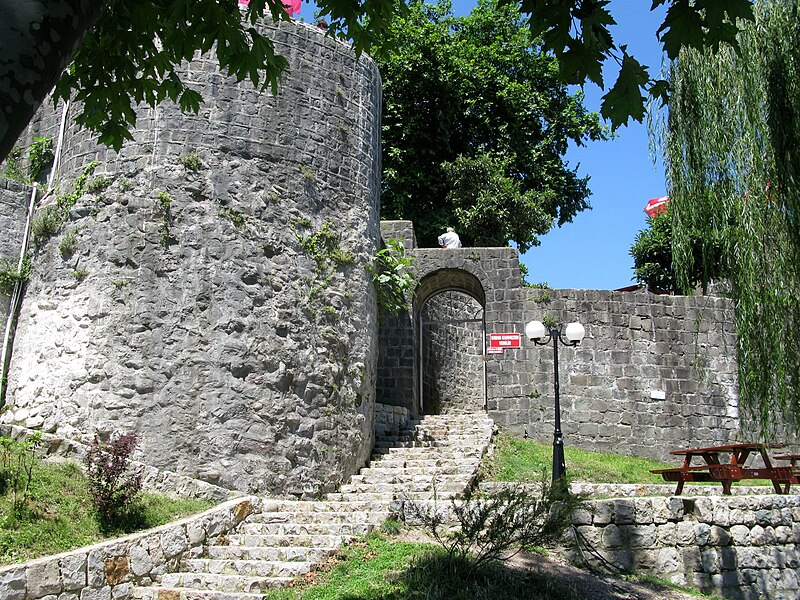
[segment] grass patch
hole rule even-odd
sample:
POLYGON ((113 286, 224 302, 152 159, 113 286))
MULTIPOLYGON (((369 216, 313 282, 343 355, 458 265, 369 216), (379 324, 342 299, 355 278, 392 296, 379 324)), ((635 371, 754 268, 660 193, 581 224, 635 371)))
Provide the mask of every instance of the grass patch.
POLYGON ((574 590, 542 575, 525 573, 496 563, 477 570, 470 569, 462 562, 448 558, 444 550, 429 544, 403 542, 389 539, 379 534, 373 534, 346 547, 336 563, 327 571, 296 587, 274 591, 265 595, 265 600, 290 600, 294 599, 313 600, 398 600, 410 598, 424 598, 428 600, 466 600, 502 598, 506 600, 571 600, 580 598, 574 590))
MULTIPOLYGON (((664 483, 661 476, 650 473, 650 469, 659 469, 674 466, 650 459, 626 456, 602 452, 593 452, 565 447, 565 458, 569 479, 573 481, 585 481, 595 483, 618 483, 623 484, 664 483)), ((496 439, 496 450, 485 465, 490 479, 502 482, 540 482, 543 469, 548 472, 552 469, 552 446, 525 439, 516 438, 502 432, 496 439)))
POLYGON ((111 530, 104 534, 101 530, 86 489, 86 481, 79 467, 72 463, 37 463, 34 468, 28 500, 18 513, 14 515, 10 489, 0 496, 0 565, 22 562, 92 544, 113 537, 165 524, 177 518, 202 511, 212 506, 214 502, 192 499, 175 500, 152 494, 144 494, 132 511, 111 530))
MULTIPOLYGON (((651 459, 601 452, 586 451, 566 446, 565 451, 568 480, 595 483, 628 484, 662 484, 674 486, 675 482, 666 482, 660 475, 652 474, 649 470, 677 467, 681 464, 678 459, 673 463, 665 463, 651 459)), ((552 467, 552 445, 539 443, 528 439, 516 438, 506 433, 501 433, 495 438, 496 452, 485 460, 484 469, 487 479, 500 482, 515 482, 540 483, 542 471, 550 472, 552 467)), ((748 486, 772 485, 769 480, 749 479, 734 483, 733 485, 748 486)), ((717 482, 705 482, 699 485, 717 485, 722 486, 717 482)))

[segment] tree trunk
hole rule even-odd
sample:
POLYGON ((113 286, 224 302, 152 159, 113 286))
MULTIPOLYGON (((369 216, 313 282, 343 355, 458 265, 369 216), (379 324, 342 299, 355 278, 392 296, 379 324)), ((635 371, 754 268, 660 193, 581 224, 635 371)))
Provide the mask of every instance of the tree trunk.
POLYGON ((61 73, 71 59, 83 37, 99 16, 104 5, 103 0, 0 0, 0 160, 4 159, 47 95, 52 89, 61 73))

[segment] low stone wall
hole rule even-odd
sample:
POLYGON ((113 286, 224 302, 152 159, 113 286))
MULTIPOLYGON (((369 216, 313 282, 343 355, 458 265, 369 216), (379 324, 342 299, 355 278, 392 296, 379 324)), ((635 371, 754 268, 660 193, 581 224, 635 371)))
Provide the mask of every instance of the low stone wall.
POLYGON ((177 567, 183 556, 193 548, 203 545, 208 538, 225 534, 233 529, 256 509, 259 498, 249 497, 232 500, 198 515, 141 533, 22 564, 0 568, 0 597, 4 600, 36 600, 42 598, 49 600, 129 600, 134 585, 148 585, 166 572, 177 567))
MULTIPOLYGON (((586 509, 576 512, 573 522, 581 539, 604 556, 606 560, 625 570, 650 573, 681 585, 693 586, 705 592, 719 593, 728 598, 785 600, 796 599, 800 593, 798 570, 800 563, 797 542, 800 537, 800 497, 792 495, 763 495, 765 496, 636 498, 621 498, 591 502, 586 509)), ((571 558, 578 558, 575 546, 564 549, 571 558)))
MULTIPOLYGON (((588 550, 593 549, 611 564, 624 571, 652 574, 683 586, 689 586, 737 600, 793 600, 800 597, 800 554, 796 545, 800 539, 800 496, 768 494, 765 485, 758 495, 631 497, 591 500, 573 515, 576 536, 568 532, 564 545, 557 550, 574 562, 581 563, 584 557, 598 566, 588 550), (575 537, 581 541, 576 547, 575 537)), ((572 492, 599 493, 610 490, 612 486, 571 485, 572 492)), ((641 493, 649 488, 644 486, 619 486, 624 493, 641 493)), ((707 493, 714 489, 710 486, 692 486, 691 493, 707 493)), ((530 484, 530 495, 538 494, 538 486, 530 484)), ((734 492, 753 491, 759 488, 734 488, 734 492)), ((486 491, 503 484, 481 486, 486 491)), ((665 486, 651 486, 650 492, 665 486)))

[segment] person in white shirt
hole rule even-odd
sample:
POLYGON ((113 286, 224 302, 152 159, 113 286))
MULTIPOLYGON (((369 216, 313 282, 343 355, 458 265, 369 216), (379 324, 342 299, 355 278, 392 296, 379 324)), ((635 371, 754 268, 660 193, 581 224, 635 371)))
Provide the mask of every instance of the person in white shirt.
POLYGON ((459 237, 455 232, 452 227, 447 227, 446 232, 438 237, 438 242, 441 247, 449 249, 452 248, 461 248, 462 244, 459 237))

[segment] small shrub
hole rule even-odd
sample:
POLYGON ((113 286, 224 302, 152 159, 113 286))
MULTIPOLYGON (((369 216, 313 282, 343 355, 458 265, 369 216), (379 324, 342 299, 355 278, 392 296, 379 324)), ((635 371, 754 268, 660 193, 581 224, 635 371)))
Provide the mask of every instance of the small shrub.
POLYGON ((41 444, 41 433, 37 432, 24 441, 19 441, 6 437, 0 437, 0 493, 5 493, 8 489, 12 490, 13 498, 12 505, 14 513, 18 514, 27 502, 28 494, 33 474, 33 469, 37 459, 36 450, 41 444))
POLYGON ((132 190, 134 186, 133 182, 129 179, 125 178, 123 178, 119 181, 120 187, 123 191, 128 191, 132 190))
POLYGON ((31 266, 30 257, 26 254, 19 268, 14 264, 7 260, 3 260, 0 267, 0 294, 7 296, 11 295, 16 284, 20 283, 24 283, 29 279, 31 272, 31 266))
POLYGON ((26 175, 22 163, 22 148, 16 145, 9 153, 5 161, 5 165, 3 175, 6 179, 27 183, 26 175))
POLYGON ((29 162, 28 173, 28 179, 32 182, 39 180, 40 176, 44 174, 52 162, 54 157, 53 142, 51 137, 35 137, 32 144, 28 150, 28 158, 29 162))
POLYGON ((300 165, 299 169, 302 177, 307 183, 314 183, 316 180, 316 175, 314 170, 304 165, 300 165))
POLYGON ((130 466, 130 457, 138 443, 137 435, 133 432, 125 434, 113 434, 107 443, 102 443, 96 435, 90 446, 85 460, 88 472, 88 488, 89 494, 102 526, 107 528, 125 516, 140 493, 142 486, 142 474, 130 466))
POLYGON ((522 486, 506 486, 479 497, 473 489, 469 488, 462 499, 451 501, 452 512, 457 522, 455 529, 447 528, 444 512, 435 503, 431 506, 424 506, 412 501, 407 501, 411 514, 421 522, 423 527, 445 550, 450 558, 466 566, 468 571, 474 571, 488 563, 507 560, 523 549, 531 549, 552 544, 558 541, 571 523, 571 513, 582 504, 584 498, 572 494, 563 486, 549 484, 543 472, 539 497, 534 496, 530 489, 522 486))
POLYGON ((59 251, 62 258, 65 259, 72 257, 77 247, 78 240, 77 239, 77 229, 71 229, 65 233, 59 245, 59 251))
POLYGON ((219 210, 219 215, 228 219, 236 228, 243 226, 245 223, 245 219, 243 215, 239 212, 229 207, 224 207, 219 210))
POLYGON ((79 282, 83 281, 88 275, 88 270, 81 268, 75 268, 74 270, 70 271, 70 275, 74 278, 79 282))
POLYGON ((199 155, 193 151, 180 156, 180 162, 187 170, 194 171, 199 171, 202 165, 199 155))
POLYGON ((93 193, 101 191, 110 186, 113 181, 111 177, 101 175, 94 178, 86 184, 85 189, 85 193, 93 193))
POLYGON ((65 220, 65 215, 57 206, 51 205, 43 208, 38 215, 31 223, 31 231, 36 245, 39 246, 47 240, 59 232, 65 220))
POLYGON ((375 255, 369 269, 377 294, 377 299, 379 310, 382 316, 397 316, 408 309, 408 296, 414 291, 417 281, 412 271, 415 263, 413 258, 405 253, 405 247, 401 241, 391 238, 386 243, 386 247, 378 251, 375 255))

